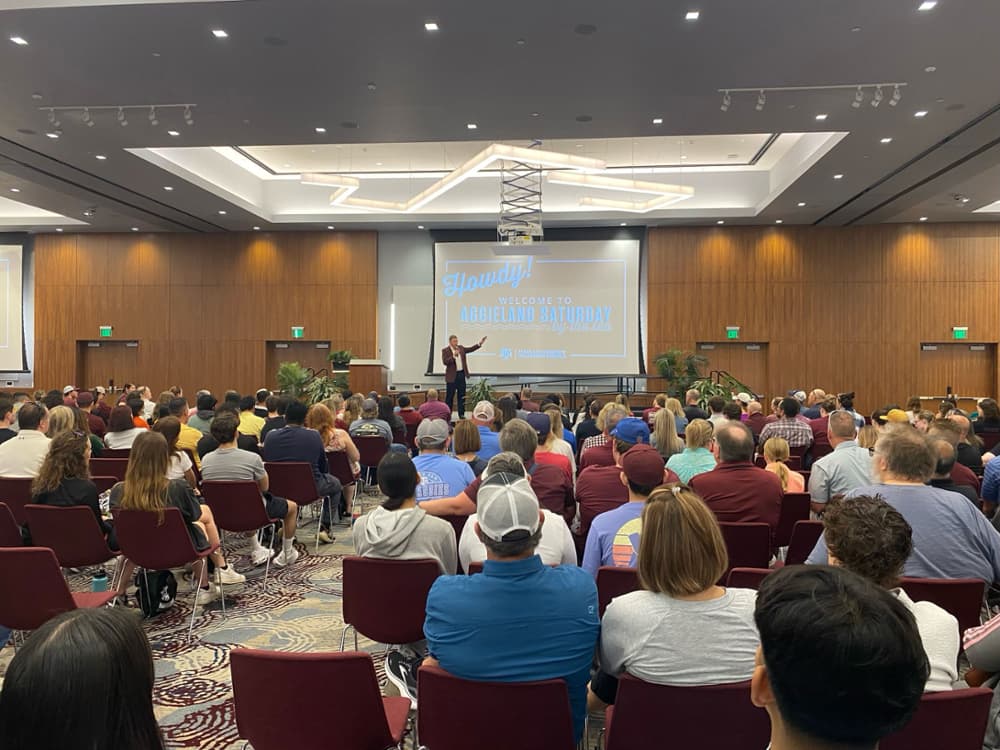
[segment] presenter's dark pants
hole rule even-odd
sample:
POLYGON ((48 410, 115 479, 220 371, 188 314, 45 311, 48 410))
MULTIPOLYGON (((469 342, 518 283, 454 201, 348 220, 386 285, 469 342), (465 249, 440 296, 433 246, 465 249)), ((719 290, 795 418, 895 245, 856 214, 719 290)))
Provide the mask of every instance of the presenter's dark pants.
POLYGON ((464 369, 457 372, 454 382, 447 384, 446 391, 446 403, 450 409, 455 410, 453 403, 453 398, 457 395, 458 402, 457 409, 459 419, 464 419, 466 391, 466 375, 464 369))

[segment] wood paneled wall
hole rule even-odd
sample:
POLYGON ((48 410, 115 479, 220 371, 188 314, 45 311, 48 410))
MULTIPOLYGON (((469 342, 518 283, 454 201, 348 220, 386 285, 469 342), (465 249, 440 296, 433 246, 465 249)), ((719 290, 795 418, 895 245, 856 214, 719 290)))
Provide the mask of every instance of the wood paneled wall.
POLYGON ((967 393, 974 396, 997 395, 996 347, 986 347, 992 357, 967 358, 958 367, 946 357, 921 358, 921 342, 950 342, 952 326, 969 326, 969 343, 1000 342, 1000 224, 943 224, 939 225, 887 225, 851 228, 785 227, 651 228, 648 238, 649 319, 648 336, 650 357, 670 347, 692 349, 697 342, 724 341, 726 325, 741 325, 741 341, 767 343, 767 382, 747 384, 770 395, 791 389, 821 387, 829 392, 856 391, 858 408, 870 411, 886 403, 903 402, 911 395, 941 395, 948 384, 960 392, 992 382, 990 393, 967 393), (970 367, 989 368, 986 375, 970 367))
POLYGON ((266 340, 289 340, 291 325, 304 325, 307 339, 330 341, 333 349, 351 349, 357 358, 373 358, 377 350, 377 233, 323 233, 39 235, 35 240, 36 387, 56 388, 73 381, 78 371, 77 340, 97 340, 99 324, 113 324, 115 340, 139 340, 137 368, 130 380, 149 385, 155 394, 171 385, 181 385, 188 395, 205 386, 217 393, 232 387, 246 393, 274 382, 274 373, 265 372, 266 340))

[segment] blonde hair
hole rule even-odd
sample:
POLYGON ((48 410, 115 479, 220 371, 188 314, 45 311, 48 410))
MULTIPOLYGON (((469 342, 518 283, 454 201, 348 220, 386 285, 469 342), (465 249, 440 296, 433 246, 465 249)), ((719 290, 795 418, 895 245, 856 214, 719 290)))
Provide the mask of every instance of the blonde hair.
POLYGON ((649 495, 642 512, 642 526, 638 556, 638 578, 643 589, 674 597, 698 594, 714 586, 728 568, 728 554, 719 524, 714 514, 697 494, 686 486, 674 484, 658 488, 649 495))
POLYGON ((338 414, 342 409, 344 405, 344 400, 343 395, 339 393, 335 393, 335 394, 321 402, 324 405, 330 410, 333 415, 338 414))
POLYGON ((679 400, 675 398, 668 398, 665 403, 665 408, 675 415, 677 417, 686 418, 683 408, 679 400))
POLYGON ((49 438, 53 438, 64 432, 75 430, 76 419, 72 409, 64 405, 57 405, 48 412, 48 426, 46 434, 49 438))
POLYGON ((857 441, 859 446, 870 450, 874 448, 879 436, 876 428, 872 425, 868 425, 866 424, 858 430, 857 437, 857 441))
POLYGON ((353 395, 344 403, 344 417, 343 421, 349 426, 356 420, 361 418, 361 406, 362 400, 360 395, 353 395))
POLYGON ((595 421, 596 427, 604 433, 606 426, 607 415, 617 406, 616 402, 609 402, 602 407, 595 421))
POLYGON ((615 396, 614 403, 623 406, 631 415, 631 409, 628 397, 623 394, 619 394, 615 396))
POLYGON ((767 464, 776 466, 773 472, 780 478, 783 490, 787 490, 790 476, 790 471, 785 463, 790 458, 790 450, 789 445, 786 439, 781 437, 771 437, 764 443, 763 452, 767 464))
POLYGON ((675 416, 669 409, 664 408, 655 413, 653 433, 655 437, 657 449, 662 456, 668 457, 680 452, 683 448, 684 444, 677 435, 675 416))
POLYGON ((127 468, 121 502, 121 508, 128 510, 157 511, 160 524, 163 520, 163 511, 166 505, 167 492, 169 481, 166 477, 170 455, 166 438, 160 433, 144 430, 136 438, 132 446, 127 468))
POLYGON ((694 419, 685 427, 685 442, 687 447, 692 449, 699 448, 705 448, 712 439, 714 430, 713 426, 709 421, 702 419, 694 419))

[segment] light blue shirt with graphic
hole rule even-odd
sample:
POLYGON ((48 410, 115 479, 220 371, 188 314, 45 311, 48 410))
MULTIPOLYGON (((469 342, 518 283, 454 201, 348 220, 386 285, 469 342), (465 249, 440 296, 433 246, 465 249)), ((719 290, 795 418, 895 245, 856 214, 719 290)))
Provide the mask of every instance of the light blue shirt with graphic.
POLYGON ((429 500, 456 496, 465 490, 475 479, 475 475, 468 464, 449 455, 438 453, 422 453, 413 460, 421 479, 416 489, 416 499, 417 503, 429 500))

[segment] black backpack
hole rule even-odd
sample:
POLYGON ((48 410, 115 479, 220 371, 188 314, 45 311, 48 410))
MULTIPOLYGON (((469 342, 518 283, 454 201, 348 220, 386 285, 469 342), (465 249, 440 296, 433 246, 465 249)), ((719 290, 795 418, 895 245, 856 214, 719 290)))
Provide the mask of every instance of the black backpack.
POLYGON ((138 572, 135 579, 136 593, 140 608, 146 618, 152 617, 173 606, 177 592, 177 581, 171 571, 156 571, 138 572))

